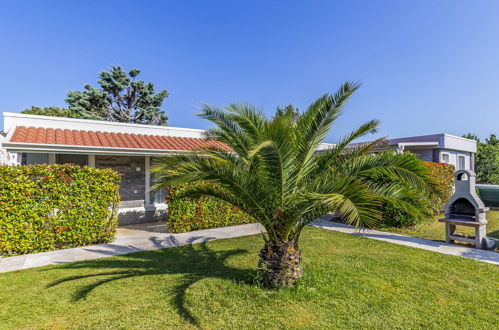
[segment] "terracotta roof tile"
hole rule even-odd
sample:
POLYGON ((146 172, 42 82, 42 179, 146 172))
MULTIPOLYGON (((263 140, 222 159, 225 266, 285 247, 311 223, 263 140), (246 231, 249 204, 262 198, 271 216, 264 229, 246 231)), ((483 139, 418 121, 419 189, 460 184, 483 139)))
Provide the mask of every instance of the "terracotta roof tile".
POLYGON ((200 149, 207 146, 212 146, 227 150, 231 150, 222 142, 206 140, 199 138, 194 138, 174 137, 154 135, 147 135, 123 133, 97 132, 76 130, 43 128, 19 126, 15 130, 9 142, 41 144, 87 146, 106 147, 127 148, 146 149, 191 151, 200 149))

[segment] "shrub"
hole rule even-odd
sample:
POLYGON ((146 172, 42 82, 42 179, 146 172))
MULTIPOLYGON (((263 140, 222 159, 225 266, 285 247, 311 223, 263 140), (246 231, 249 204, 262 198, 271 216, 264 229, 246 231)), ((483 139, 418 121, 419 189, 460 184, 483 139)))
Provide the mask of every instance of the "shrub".
POLYGON ((431 217, 431 213, 429 204, 423 199, 419 199, 417 195, 411 203, 414 207, 419 209, 419 212, 411 212, 403 209, 391 203, 384 203, 381 208, 382 212, 382 221, 380 226, 385 227, 393 227, 400 228, 411 227, 423 222, 431 217))
POLYGON ((34 166, 0 166, 0 253, 5 255, 38 252, 86 245, 111 241, 114 237, 117 225, 117 209, 119 202, 119 174, 110 169, 99 169, 69 165, 36 165, 34 166))
MULTIPOLYGON (((168 217, 167 220, 167 226, 170 231, 176 233, 186 232, 196 230, 214 228, 256 222, 254 220, 241 211, 229 204, 211 197, 189 198, 184 198, 179 196, 186 186, 185 184, 167 188, 168 217)), ((206 183, 195 183, 198 184, 208 184, 206 183)))
POLYGON ((433 194, 427 198, 427 202, 428 202, 434 215, 439 214, 443 212, 443 207, 448 201, 453 194, 454 178, 455 167, 452 165, 440 163, 430 162, 423 162, 427 168, 428 174, 433 180, 438 192, 437 194, 433 194))
POLYGON ((412 212, 401 208, 391 203, 385 203, 381 206, 382 214, 382 222, 380 225, 384 227, 398 227, 398 228, 414 226, 426 220, 430 219, 437 214, 442 213, 443 207, 452 195, 454 181, 453 180, 454 166, 446 164, 423 161, 423 163, 427 169, 427 174, 432 180, 437 192, 427 196, 422 195, 416 192, 409 202, 415 210, 412 212))

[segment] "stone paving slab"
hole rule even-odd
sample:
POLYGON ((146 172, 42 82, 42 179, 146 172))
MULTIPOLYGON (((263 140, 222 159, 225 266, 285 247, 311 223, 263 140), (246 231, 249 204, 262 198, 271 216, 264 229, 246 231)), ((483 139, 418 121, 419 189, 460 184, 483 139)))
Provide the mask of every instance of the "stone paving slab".
POLYGON ((374 230, 364 229, 359 230, 352 226, 327 220, 323 217, 318 219, 312 223, 313 226, 321 228, 364 237, 406 246, 418 248, 435 252, 473 259, 484 262, 499 265, 499 253, 458 245, 412 237, 393 233, 374 230))
MULTIPOLYGON (((252 224, 204 230, 178 234, 167 233, 165 223, 146 224, 132 225, 118 228, 117 239, 111 243, 25 255, 0 258, 0 273, 50 265, 109 257, 141 251, 153 250, 228 238, 257 234, 265 231, 260 224, 252 224)), ((371 230, 358 231, 355 227, 344 224, 329 221, 324 218, 320 218, 311 225, 321 228, 365 237, 388 242, 427 250, 440 253, 469 258, 493 264, 499 264, 499 253, 423 239, 386 232, 371 230)))
POLYGON ((118 228, 117 237, 112 243, 89 246, 46 252, 9 257, 0 258, 0 273, 50 265, 122 255, 134 252, 159 249, 228 238, 257 234, 261 233, 263 230, 261 226, 257 224, 249 224, 222 228, 203 230, 186 233, 177 234, 167 233, 165 223, 155 223, 151 224, 143 224, 126 226, 118 228))

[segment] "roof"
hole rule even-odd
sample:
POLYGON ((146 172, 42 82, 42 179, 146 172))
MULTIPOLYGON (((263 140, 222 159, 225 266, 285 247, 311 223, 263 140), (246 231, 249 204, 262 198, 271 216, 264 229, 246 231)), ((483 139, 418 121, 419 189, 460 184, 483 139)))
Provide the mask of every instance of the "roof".
MULTIPOLYGON (((379 149, 396 149, 398 148, 415 150, 416 149, 432 149, 434 148, 454 150, 464 152, 471 152, 475 153, 477 150, 477 142, 474 140, 448 134, 444 133, 438 134, 407 137, 390 139, 386 139, 380 143, 379 149)), ((348 147, 354 147, 363 143, 351 143, 348 147)))
POLYGON ((389 140, 390 145, 396 145, 409 147, 418 145, 423 148, 425 143, 436 143, 438 148, 444 149, 448 149, 465 152, 477 152, 477 142, 474 140, 466 138, 445 133, 440 134, 426 135, 401 138, 393 139, 389 140))
POLYGON ((9 144, 15 143, 49 145, 77 146, 114 148, 125 149, 141 149, 171 151, 191 151, 198 150, 204 147, 217 147, 226 150, 230 149, 224 144, 217 141, 201 139, 201 138, 165 136, 108 132, 50 128, 18 126, 10 137, 9 144))
MULTIPOLYGON (((137 155, 135 154, 158 155, 177 150, 191 151, 207 145, 223 145, 213 141, 209 142, 202 138, 204 131, 199 129, 112 122, 101 120, 94 120, 44 116, 4 112, 4 129, 7 134, 7 138, 0 142, 0 146, 11 152, 20 152, 29 151, 63 153, 96 153, 137 155), (24 135, 23 130, 30 130, 24 135)), ((427 135, 385 140, 382 148, 438 148, 469 152, 476 152, 476 141, 447 134, 427 135)), ((334 144, 322 143, 317 150, 324 150, 332 148, 334 144)), ((360 144, 353 143, 348 147, 353 147, 360 144)), ((224 144, 222 148, 227 148, 224 144)))
POLYGON ((4 120, 4 131, 8 133, 14 130, 17 126, 50 128, 57 129, 74 129, 92 131, 138 134, 168 136, 202 138, 204 130, 198 129, 167 126, 138 124, 134 123, 126 123, 102 120, 96 120, 46 116, 4 112, 3 114, 4 120))

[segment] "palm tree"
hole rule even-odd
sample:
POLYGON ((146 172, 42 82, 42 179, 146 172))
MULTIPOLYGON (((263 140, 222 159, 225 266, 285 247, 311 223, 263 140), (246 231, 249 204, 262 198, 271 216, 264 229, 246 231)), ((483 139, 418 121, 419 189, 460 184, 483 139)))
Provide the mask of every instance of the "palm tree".
POLYGON ((273 118, 269 118, 251 104, 234 104, 221 108, 204 105, 200 116, 216 124, 215 128, 206 131, 205 138, 222 142, 230 148, 224 149, 208 147, 196 152, 178 154, 161 159, 154 169, 159 182, 153 189, 184 183, 202 182, 206 184, 191 184, 182 195, 188 197, 211 196, 235 206, 259 222, 265 229, 264 246, 259 255, 264 281, 269 287, 292 286, 301 276, 302 271, 301 262, 302 258, 298 243, 303 228, 319 216, 328 213, 338 214, 349 223, 359 226, 372 226, 380 219, 379 204, 387 200, 409 210, 414 208, 407 196, 412 188, 422 191, 431 189, 423 164, 416 157, 407 154, 379 153, 372 152, 382 139, 352 146, 351 141, 377 131, 379 120, 368 121, 329 148, 320 148, 321 144, 349 98, 358 88, 359 84, 346 82, 334 95, 326 94, 316 100, 297 119, 291 108, 279 109, 273 118))

